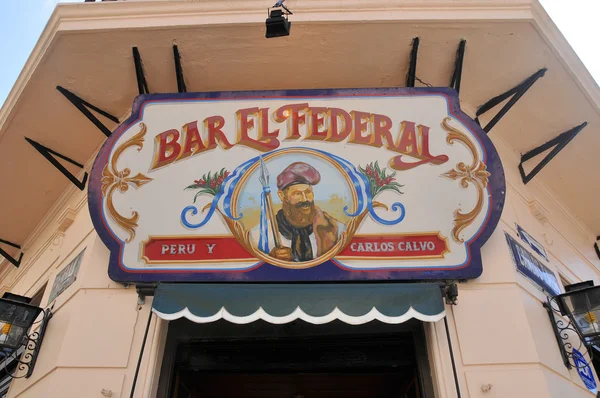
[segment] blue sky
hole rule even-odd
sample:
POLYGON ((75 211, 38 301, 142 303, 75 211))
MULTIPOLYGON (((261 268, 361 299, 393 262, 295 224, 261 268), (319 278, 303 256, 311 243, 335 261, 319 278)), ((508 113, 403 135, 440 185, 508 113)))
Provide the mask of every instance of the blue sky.
POLYGON ((4 54, 0 67, 0 104, 3 104, 19 75, 46 24, 59 0, 0 0, 0 54, 4 54))
MULTIPOLYGON (((0 67, 0 104, 3 104, 20 73, 48 20, 58 0, 0 0, 0 54, 4 55, 0 67)), ((596 41, 600 36, 600 25, 598 21, 600 14, 600 0, 540 0, 546 9, 596 80, 600 82, 600 54, 596 49, 597 45, 596 41)), ((62 2, 80 2, 84 0, 59 0, 62 2)))

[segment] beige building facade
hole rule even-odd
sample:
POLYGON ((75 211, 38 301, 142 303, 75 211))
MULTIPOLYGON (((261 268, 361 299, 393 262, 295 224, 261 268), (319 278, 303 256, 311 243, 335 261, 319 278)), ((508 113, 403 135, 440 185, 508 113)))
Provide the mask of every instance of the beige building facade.
MULTIPOLYGON (((12 380, 6 397, 129 397, 135 382, 134 397, 174 397, 163 385, 165 368, 170 366, 168 335, 175 323, 151 314, 153 296, 139 296, 135 284, 116 283, 108 275, 109 251, 97 233, 90 217, 87 188, 78 189, 23 138, 30 138, 84 166, 64 165, 81 182, 106 138, 55 86, 60 86, 119 119, 118 123, 94 113, 111 131, 128 118, 138 90, 132 46, 139 50, 149 93, 178 92, 172 49, 174 43, 180 52, 187 92, 260 90, 403 87, 408 73, 412 38, 420 37, 415 86, 449 87, 459 40, 467 40, 459 98, 462 110, 474 119, 479 106, 514 87, 542 68, 548 69, 488 133, 500 156, 506 179, 506 199, 499 224, 482 249, 483 273, 477 278, 458 282, 458 303, 445 305, 445 320, 423 323, 429 389, 419 391, 422 397, 457 398, 453 362, 461 398, 593 397, 576 370, 565 367, 546 308, 547 293, 517 270, 506 233, 534 253, 517 235, 517 223, 545 248, 548 257, 530 254, 551 270, 561 286, 589 280, 600 282, 600 260, 593 247, 600 227, 597 149, 600 145, 600 89, 536 0, 478 1, 335 1, 290 0, 292 28, 290 37, 264 39, 267 4, 245 1, 139 1, 59 4, 0 113, 0 239, 19 244, 20 250, 0 244, 14 259, 24 252, 18 268, 6 260, 0 263, 0 290, 40 299, 39 306, 53 311, 32 377, 12 380), (519 172, 520 156, 585 121, 589 124, 526 185, 519 172), (59 293, 56 278, 81 255, 72 283, 59 293)), ((507 101, 478 117, 484 127, 507 101)), ((550 151, 524 163, 527 173, 550 151)), ((238 324, 230 323, 222 328, 235 335, 238 324)))

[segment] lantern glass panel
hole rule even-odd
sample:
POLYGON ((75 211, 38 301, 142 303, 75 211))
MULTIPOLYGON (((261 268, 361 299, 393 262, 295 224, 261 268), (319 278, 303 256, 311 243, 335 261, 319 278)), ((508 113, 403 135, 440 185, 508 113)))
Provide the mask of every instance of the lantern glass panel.
POLYGON ((600 288, 589 288, 569 293, 562 297, 563 304, 567 310, 571 313, 573 318, 583 335, 587 337, 600 334, 600 288))
POLYGON ((18 325, 28 327, 32 324, 39 313, 38 307, 27 307, 21 306, 16 309, 13 321, 13 325, 18 325))
POLYGON ((8 348, 15 349, 22 345, 24 337, 27 331, 27 328, 15 325, 6 324, 0 323, 2 327, 0 337, 0 345, 8 348))
POLYGON ((584 336, 592 336, 600 333, 600 326, 597 321, 598 318, 600 318, 600 311, 594 311, 596 312, 574 314, 573 318, 577 324, 577 325, 584 336))
POLYGON ((0 321, 10 321, 13 319, 17 306, 14 304, 12 304, 4 302, 0 302, 0 321))

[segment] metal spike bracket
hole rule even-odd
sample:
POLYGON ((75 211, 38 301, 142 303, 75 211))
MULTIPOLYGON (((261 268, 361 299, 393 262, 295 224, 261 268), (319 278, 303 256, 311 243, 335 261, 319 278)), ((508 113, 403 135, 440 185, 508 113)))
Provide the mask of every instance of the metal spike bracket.
POLYGON ((59 85, 55 88, 62 94, 89 120, 108 138, 111 134, 111 130, 100 121, 90 110, 90 109, 110 120, 116 123, 119 123, 118 118, 84 100, 75 94, 59 85))
MULTIPOLYGON (((0 256, 4 258, 16 267, 18 268, 20 266, 22 258, 24 254, 25 253, 21 252, 18 259, 17 259, 10 255, 4 250, 0 247, 0 256)), ((6 240, 0 239, 0 243, 6 245, 11 246, 20 250, 21 250, 21 246, 6 240)))
POLYGON ((82 180, 80 181, 56 159, 57 157, 66 161, 81 169, 85 166, 81 164, 27 137, 24 137, 26 141, 30 144, 59 171, 66 177, 79 189, 83 191, 88 178, 88 173, 85 172, 82 180))
POLYGON ((412 39, 412 47, 410 55, 410 60, 408 72, 406 78, 406 87, 414 87, 415 85, 416 73, 417 61, 418 49, 420 40, 418 36, 412 39))
POLYGON ((493 108, 510 97, 510 99, 483 129, 488 133, 514 105, 533 85, 537 80, 545 75, 547 68, 542 68, 526 79, 521 83, 509 90, 491 99, 479 107, 476 113, 475 121, 479 124, 479 116, 493 108))
POLYGON ((588 123, 585 122, 559 135, 553 139, 529 151, 521 156, 521 161, 519 165, 519 171, 521 175, 523 183, 526 184, 530 181, 563 149, 586 127, 588 123), (546 155, 527 175, 525 172, 523 166, 525 162, 544 152, 553 147, 554 147, 551 152, 546 155))

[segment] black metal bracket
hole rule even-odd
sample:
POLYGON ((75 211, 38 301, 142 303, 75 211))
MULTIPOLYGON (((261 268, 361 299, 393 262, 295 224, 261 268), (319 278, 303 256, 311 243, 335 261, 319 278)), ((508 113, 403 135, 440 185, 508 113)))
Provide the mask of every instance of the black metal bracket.
POLYGON ((406 78, 406 87, 414 87, 415 85, 416 72, 417 62, 418 49, 420 40, 418 36, 412 39, 412 47, 410 55, 410 60, 408 72, 406 78))
POLYGON ((526 184, 538 174, 555 156, 575 138, 580 131, 587 126, 587 122, 585 122, 561 134, 549 141, 528 152, 521 156, 521 161, 519 165, 519 170, 524 184, 526 184), (551 152, 547 154, 541 162, 532 169, 530 173, 526 174, 523 167, 523 163, 542 153, 553 147, 554 147, 551 152))
POLYGON ((61 93, 90 121, 108 138, 111 134, 111 130, 102 123, 90 110, 90 109, 118 124, 120 120, 116 117, 84 100, 75 94, 61 86, 56 86, 56 89, 61 93))
POLYGON ((78 188, 83 191, 88 178, 88 173, 85 171, 82 181, 80 181, 56 159, 56 157, 60 158, 82 169, 85 167, 83 165, 41 144, 29 138, 24 137, 26 141, 30 144, 41 154, 57 169, 65 176, 78 188))
POLYGON ((462 39, 459 44, 456 54, 456 57, 453 74, 452 74, 450 83, 450 87, 455 89, 457 93, 460 91, 461 79, 462 75, 463 63, 465 53, 466 45, 466 40, 462 39))
POLYGON ((577 348, 578 352, 583 347, 585 347, 591 362, 593 359, 593 351, 588 345, 584 338, 580 335, 576 328, 572 324, 570 320, 566 322, 562 319, 555 317, 555 313, 560 315, 560 311, 553 306, 552 303, 553 298, 548 298, 546 302, 541 304, 547 311, 564 364, 568 369, 585 367, 583 366, 578 366, 573 359, 573 346, 569 340, 569 331, 573 332, 578 338, 580 343, 577 348))
POLYGON ((175 69, 178 92, 181 93, 187 92, 187 88, 183 74, 183 71, 181 63, 181 58, 178 47, 175 43, 173 46, 173 52, 175 69))
POLYGON ((132 51, 134 60, 134 63, 139 94, 149 94, 148 84, 145 77, 143 65, 139 51, 137 47, 132 47, 132 51))
POLYGON ((268 15, 270 15, 270 9, 274 9, 281 8, 284 10, 283 14, 286 15, 293 15, 293 12, 286 7, 283 3, 285 0, 278 0, 272 7, 268 8, 267 16, 268 15))
MULTIPOLYGON (((0 256, 4 257, 4 258, 16 267, 18 268, 21 262, 24 253, 22 251, 20 254, 19 258, 17 259, 8 254, 7 252, 0 247, 0 256)), ((11 246, 20 250, 21 246, 6 240, 0 239, 0 243, 6 245, 11 246)))
POLYGON ((456 283, 447 283, 444 285, 440 286, 442 291, 442 295, 444 296, 446 304, 451 305, 457 305, 458 303, 458 287, 456 283))
POLYGON ((156 288, 156 284, 146 283, 140 283, 136 284, 136 291, 138 295, 139 303, 142 304, 145 302, 145 298, 148 296, 154 296, 154 293, 156 288))
POLYGON ((596 242, 594 244, 594 248, 599 259, 600 259, 600 248, 598 244, 598 241, 600 241, 600 236, 597 236, 596 238, 596 242))
POLYGON ((46 309, 41 312, 42 317, 39 330, 28 335, 21 348, 13 351, 9 355, 5 352, 0 351, 0 354, 4 354, 5 358, 3 362, 5 371, 8 376, 14 379, 24 378, 28 378, 32 375, 46 331, 49 321, 53 316, 51 309, 46 309), (7 366, 14 361, 17 361, 17 365, 12 372, 8 371, 7 366), (16 374, 21 371, 26 371, 25 375, 17 376, 16 374))
POLYGON ((479 107, 476 113, 475 121, 479 124, 479 116, 493 108, 510 97, 510 99, 483 129, 488 133, 512 107, 531 87, 534 83, 546 73, 547 68, 542 68, 529 77, 521 83, 513 88, 491 99, 479 107))

